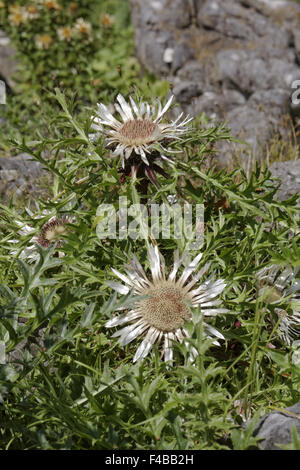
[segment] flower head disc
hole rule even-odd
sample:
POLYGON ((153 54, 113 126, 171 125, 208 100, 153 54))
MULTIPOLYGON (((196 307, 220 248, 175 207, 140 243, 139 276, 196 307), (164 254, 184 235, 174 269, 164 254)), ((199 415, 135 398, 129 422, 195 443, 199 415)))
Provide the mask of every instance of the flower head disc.
POLYGON ((148 119, 136 119, 132 120, 126 121, 119 131, 120 142, 126 145, 135 146, 145 145, 150 143, 154 141, 158 138, 159 132, 159 126, 148 119))
POLYGON ((188 320, 190 317, 190 310, 186 303, 190 300, 182 288, 170 281, 162 281, 157 285, 155 285, 145 290, 145 295, 149 297, 136 303, 136 308, 148 323, 148 324, 162 331, 174 331, 183 326, 184 320, 188 320))
MULTIPOLYGON (((184 269, 180 277, 176 281, 176 274, 184 259, 179 259, 178 252, 175 252, 174 266, 167 279, 165 271, 165 262, 157 247, 150 247, 148 254, 152 279, 149 280, 137 258, 133 257, 129 265, 125 267, 126 276, 113 268, 113 272, 126 284, 108 280, 107 284, 119 293, 126 296, 131 290, 134 295, 134 309, 110 320, 106 323, 106 327, 113 327, 128 323, 129 325, 114 333, 113 337, 120 336, 120 345, 126 345, 141 335, 145 336, 134 357, 134 362, 145 357, 151 349, 153 344, 163 342, 162 354, 166 361, 173 359, 172 341, 182 342, 189 336, 184 326, 185 321, 192 319, 191 307, 201 306, 201 314, 206 315, 215 315, 219 313, 226 313, 228 309, 216 308, 222 302, 214 298, 221 293, 226 285, 222 279, 213 282, 212 276, 193 290, 193 287, 209 268, 209 264, 205 265, 193 278, 192 275, 202 256, 202 252, 184 269)), ((214 336, 224 339, 223 335, 213 327, 205 323, 205 334, 210 337, 214 336)), ((198 352, 187 344, 192 360, 198 352)), ((220 344, 215 340, 213 344, 220 344)))

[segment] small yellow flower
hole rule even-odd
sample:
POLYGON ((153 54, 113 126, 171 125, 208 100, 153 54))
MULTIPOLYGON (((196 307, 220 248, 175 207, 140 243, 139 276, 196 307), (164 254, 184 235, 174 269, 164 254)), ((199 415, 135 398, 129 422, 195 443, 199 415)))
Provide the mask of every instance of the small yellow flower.
POLYGON ((74 2, 72 2, 73 3, 70 3, 69 8, 73 14, 75 12, 78 10, 78 4, 74 2))
POLYGON ((22 11, 22 9, 21 5, 17 4, 12 4, 14 5, 10 5, 8 8, 9 12, 12 13, 18 12, 22 11))
POLYGON ((45 6, 48 10, 59 10, 61 9, 61 5, 56 1, 58 0, 44 0, 43 2, 45 6))
POLYGON ((112 15, 104 14, 100 19, 100 23, 103 27, 108 28, 109 28, 113 25, 114 21, 114 17, 112 15))
POLYGON ((0 8, 4 8, 5 6, 5 5, 1 0, 0 2, 0 8))
POLYGON ((78 18, 76 22, 74 28, 76 32, 82 35, 90 35, 91 31, 92 28, 90 23, 86 21, 82 18, 78 18))
POLYGON ((27 21, 28 17, 28 16, 25 9, 23 8, 17 8, 17 5, 16 8, 12 9, 11 12, 11 13, 8 17, 8 19, 11 25, 15 26, 19 26, 27 21))
POLYGON ((73 35, 73 30, 71 27, 67 26, 66 26, 58 29, 57 32, 58 36, 61 41, 69 41, 72 39, 73 35))
POLYGON ((48 49, 51 45, 53 43, 53 39, 50 35, 46 34, 43 34, 36 36, 36 41, 35 39, 36 46, 40 49, 48 49))
POLYGON ((39 11, 37 6, 33 5, 29 5, 26 7, 26 11, 29 19, 35 19, 39 17, 39 11))

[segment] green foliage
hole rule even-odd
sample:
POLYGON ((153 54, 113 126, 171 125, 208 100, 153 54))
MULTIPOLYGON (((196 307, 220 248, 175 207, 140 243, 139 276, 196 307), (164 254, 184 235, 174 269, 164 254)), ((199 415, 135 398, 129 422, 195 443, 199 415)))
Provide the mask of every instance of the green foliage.
POLYGON ((231 437, 233 445, 233 450, 245 450, 256 449, 258 448, 259 438, 253 437, 253 434, 258 421, 258 418, 253 418, 248 424, 244 430, 234 429, 232 430, 231 437))
MULTIPOLYGON (((267 347, 271 330, 268 315, 262 315, 263 304, 257 299, 255 285, 255 270, 273 257, 283 257, 287 248, 287 227, 295 227, 297 211, 294 199, 280 204, 274 197, 276 186, 267 170, 257 169, 248 181, 241 168, 229 174, 224 171, 203 170, 202 166, 212 142, 229 137, 226 128, 194 129, 182 144, 183 154, 171 168, 167 179, 159 176, 160 188, 150 185, 148 197, 162 203, 171 191, 181 200, 204 204, 206 220, 203 263, 210 260, 212 268, 228 282, 225 298, 230 314, 216 317, 213 323, 223 332, 227 342, 220 348, 211 346, 210 341, 203 340, 199 313, 189 327, 191 341, 199 354, 195 365, 189 365, 186 345, 176 345, 179 364, 171 371, 160 361, 157 353, 140 365, 130 365, 136 345, 128 346, 125 352, 109 337, 103 323, 124 303, 111 293, 105 282, 110 276, 110 268, 122 266, 126 258, 124 253, 134 252, 141 260, 145 257, 144 240, 99 240, 96 235, 97 209, 100 201, 117 205, 119 196, 124 195, 134 202, 141 200, 131 180, 121 181, 115 162, 109 159, 104 146, 89 141, 90 121, 74 115, 70 104, 58 89, 55 94, 62 110, 50 123, 51 139, 13 143, 45 166, 54 176, 53 193, 49 199, 39 201, 36 214, 2 206, 2 228, 4 236, 1 246, 1 347, 11 359, 17 346, 25 343, 19 351, 17 363, 9 361, 1 366, 2 427, 1 438, 3 448, 84 449, 217 449, 226 448, 245 449, 255 444, 250 428, 242 432, 238 430, 241 418, 234 405, 237 399, 245 401, 244 416, 248 416, 254 410, 266 410, 270 403, 290 404, 299 392, 299 372, 285 348, 274 338, 278 350, 274 351, 267 347), (13 259, 9 255, 11 237, 21 240, 12 248, 21 250, 28 245, 31 235, 22 238, 18 235, 19 221, 31 226, 36 234, 49 215, 69 214, 76 218, 61 248, 39 249, 39 260, 29 264, 21 259, 13 259), (178 178, 184 178, 185 185, 176 186, 178 178), (236 318, 242 323, 238 329, 234 327, 236 318), (218 205, 225 198, 228 204, 218 205), (65 257, 56 257, 62 251, 65 257)), ((158 241, 168 261, 177 242, 181 248, 182 240, 158 241)), ((288 241, 290 248, 297 242, 295 237, 288 241)))

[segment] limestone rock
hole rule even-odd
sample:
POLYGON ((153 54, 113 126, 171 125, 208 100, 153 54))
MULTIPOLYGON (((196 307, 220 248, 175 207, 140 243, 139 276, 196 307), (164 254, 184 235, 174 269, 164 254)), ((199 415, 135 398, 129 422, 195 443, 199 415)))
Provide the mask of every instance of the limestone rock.
POLYGON ((278 200, 284 200, 289 198, 298 193, 300 203, 300 159, 292 161, 276 162, 271 165, 270 169, 273 176, 280 179, 282 183, 280 188, 277 194, 278 200))
POLYGON ((4 32, 0 28, 0 79, 3 79, 7 85, 11 88, 15 85, 12 77, 15 72, 17 67, 16 52, 14 48, 12 47, 11 42, 4 32))
POLYGON ((9 158, 0 157, 0 199, 2 203, 8 201, 12 196, 23 197, 25 194, 29 196, 34 197, 44 192, 42 183, 44 178, 46 182, 49 178, 48 174, 40 163, 32 160, 31 156, 25 153, 22 153, 17 156, 9 158))
MULTIPOLYGON (((173 86, 173 92, 179 104, 184 111, 193 115, 204 112, 217 121, 226 121, 234 136, 245 141, 258 159, 263 152, 263 147, 271 139, 274 132, 286 135, 286 115, 296 119, 300 114, 300 106, 291 102, 291 95, 296 90, 291 87, 300 77, 299 59, 300 55, 300 4, 287 0, 214 0, 154 0, 147 2, 143 0, 131 0, 132 18, 135 32, 136 52, 140 61, 146 68, 169 81, 173 86)), ((230 163, 232 152, 222 151, 219 155, 219 161, 223 165, 230 163)), ((241 151, 246 147, 239 145, 241 151)), ((245 154, 249 155, 248 149, 245 154)))
POLYGON ((290 407, 289 407, 282 411, 274 411, 267 415, 261 418, 254 433, 255 436, 263 438, 259 445, 265 450, 280 450, 279 445, 282 445, 291 443, 291 429, 294 424, 300 437, 300 402, 290 407))

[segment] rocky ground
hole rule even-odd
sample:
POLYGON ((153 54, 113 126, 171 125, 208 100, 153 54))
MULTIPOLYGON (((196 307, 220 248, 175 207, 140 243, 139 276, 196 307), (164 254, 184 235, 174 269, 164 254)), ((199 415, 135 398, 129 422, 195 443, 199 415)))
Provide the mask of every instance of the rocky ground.
POLYGON ((12 77, 17 67, 17 62, 15 58, 15 51, 11 44, 10 40, 4 32, 0 28, 0 79, 4 80, 9 88, 13 88, 14 82, 12 77))
POLYGON ((50 181, 50 178, 48 174, 43 168, 41 164, 33 160, 30 155, 23 153, 11 158, 0 157, 0 202, 8 203, 11 198, 14 197, 17 203, 22 201, 25 197, 29 199, 33 199, 46 193, 47 193, 46 188, 50 181))
POLYGON ((296 193, 300 193, 300 159, 294 161, 276 162, 272 164, 270 168, 272 175, 282 181, 281 186, 277 194, 278 199, 281 200, 287 199, 291 197, 296 193))
MULTIPOLYGON (((295 122, 300 115, 300 106, 291 104, 292 84, 300 78, 300 5, 290 1, 280 0, 166 0, 155 0, 147 2, 140 0, 131 0, 132 16, 135 33, 137 56, 144 67, 172 83, 174 93, 183 110, 193 115, 204 112, 213 119, 220 121, 226 120, 234 136, 245 141, 249 146, 249 150, 243 145, 242 150, 245 156, 249 158, 249 151, 256 158, 261 157, 264 146, 275 132, 287 136, 287 115, 295 122)), ((228 165, 232 157, 232 143, 220 146, 218 157, 220 164, 228 165)))
POLYGON ((285 409, 279 410, 275 410, 267 415, 263 416, 260 420, 254 432, 254 435, 261 438, 260 446, 265 450, 280 450, 280 445, 285 445, 291 442, 292 439, 291 434, 291 428, 294 426, 300 436, 300 402, 285 409))

